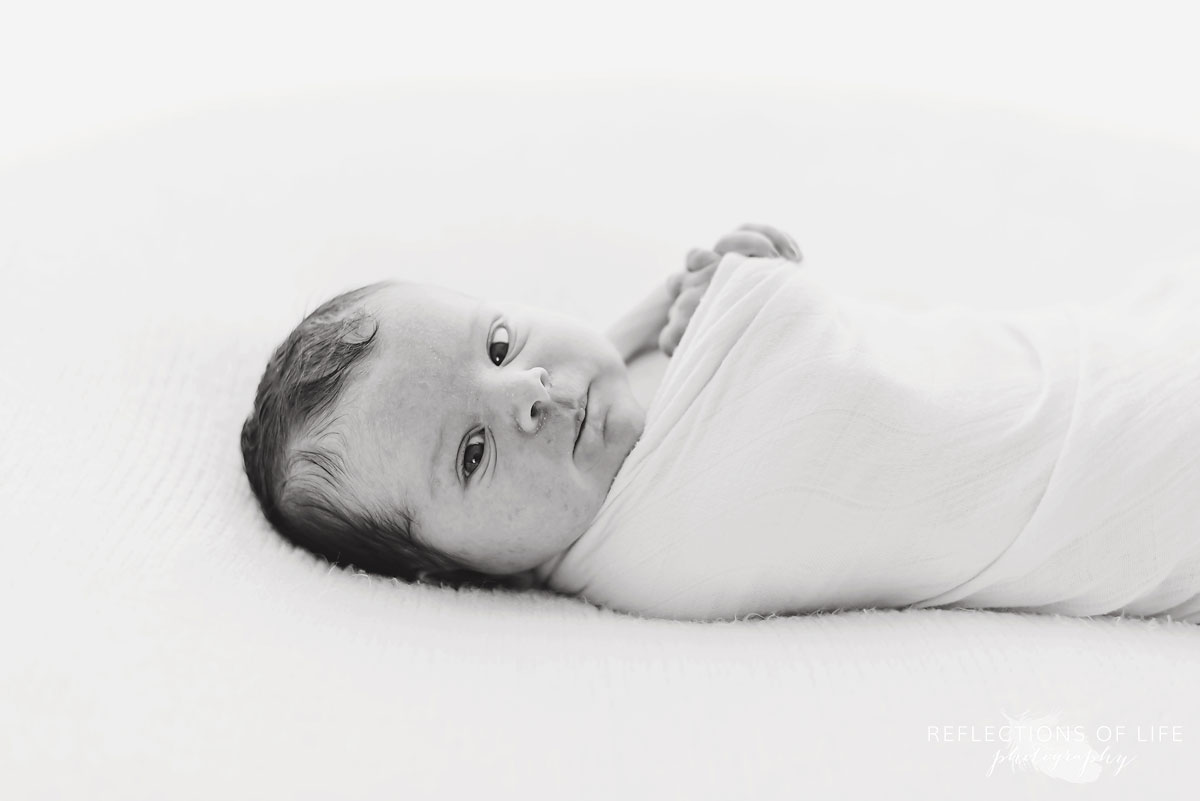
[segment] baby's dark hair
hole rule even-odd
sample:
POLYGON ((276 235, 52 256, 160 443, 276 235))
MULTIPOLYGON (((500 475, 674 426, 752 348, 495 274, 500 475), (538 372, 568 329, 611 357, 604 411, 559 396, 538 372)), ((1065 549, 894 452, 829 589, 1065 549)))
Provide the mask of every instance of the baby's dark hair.
POLYGON ((532 583, 527 576, 495 576, 476 571, 413 537, 413 515, 405 509, 375 510, 355 498, 346 480, 344 457, 334 442, 342 441, 330 411, 373 347, 379 324, 364 307, 363 301, 391 282, 379 282, 340 294, 308 314, 271 356, 258 386, 253 408, 241 430, 241 444, 245 473, 266 518, 286 540, 333 563, 411 582, 525 589, 532 583))

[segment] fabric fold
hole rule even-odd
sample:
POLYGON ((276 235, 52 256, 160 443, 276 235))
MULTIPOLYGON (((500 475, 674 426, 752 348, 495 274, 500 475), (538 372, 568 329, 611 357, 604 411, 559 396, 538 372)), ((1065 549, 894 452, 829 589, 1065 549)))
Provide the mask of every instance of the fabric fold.
POLYGON ((903 308, 833 293, 806 265, 728 254, 722 259, 648 410, 644 433, 626 460, 594 521, 546 577, 549 587, 609 607, 647 616, 700 619, 849 608, 959 605, 1086 614, 1187 612, 1200 590, 1200 295, 1174 278, 1090 307, 1073 304, 1017 311, 980 311, 961 307, 903 308))

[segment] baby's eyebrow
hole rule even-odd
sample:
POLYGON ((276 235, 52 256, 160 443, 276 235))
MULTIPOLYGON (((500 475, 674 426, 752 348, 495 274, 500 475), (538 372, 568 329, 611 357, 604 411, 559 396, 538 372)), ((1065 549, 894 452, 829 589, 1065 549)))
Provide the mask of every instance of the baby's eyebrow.
MULTIPOLYGON (((434 477, 437 472, 437 464, 441 459, 446 426, 444 422, 439 429, 437 441, 433 450, 428 474, 429 494, 432 498, 435 491, 434 477)), ((451 468, 457 482, 457 468, 453 464, 451 468)))
POLYGON ((477 338, 477 330, 479 323, 483 318, 481 312, 484 305, 482 301, 477 301, 469 314, 469 318, 466 335, 466 341, 464 345, 464 351, 469 353, 473 345, 477 338))
MULTIPOLYGON (((445 436, 447 427, 445 417, 443 417, 443 421, 439 429, 437 439, 432 452, 427 476, 430 497, 434 496, 435 490, 434 477, 438 471, 437 464, 443 457, 445 436)), ((480 323, 483 318, 481 311, 485 304, 480 300, 475 303, 469 315, 469 319, 463 351, 469 354, 478 338, 480 323)), ((456 483, 458 480, 457 465, 451 459, 450 471, 456 483)), ((486 349, 482 352, 486 355, 486 349)))

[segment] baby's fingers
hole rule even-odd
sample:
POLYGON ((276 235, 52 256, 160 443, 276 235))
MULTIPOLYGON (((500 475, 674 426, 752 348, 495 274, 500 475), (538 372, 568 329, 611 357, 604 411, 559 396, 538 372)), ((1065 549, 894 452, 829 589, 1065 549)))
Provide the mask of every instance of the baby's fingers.
POLYGON ((677 348, 687 327, 687 321, 681 318, 673 320, 666 325, 659 336, 658 347, 668 357, 672 356, 677 348))
POLYGON ((694 288, 690 288, 682 292, 669 311, 667 324, 659 334, 659 349, 668 356, 672 356, 689 324, 704 293, 694 288))
POLYGON ((684 278, 684 273, 672 273, 666 280, 665 284, 667 290, 668 296, 672 302, 677 298, 683 286, 684 278))
POLYGON ((686 263, 686 267, 689 272, 696 272, 720 261, 721 255, 711 250, 699 248, 693 248, 687 253, 686 263))
POLYGON ((799 263, 802 259, 801 251, 792 237, 785 232, 768 225, 748 223, 741 226, 741 230, 754 231, 767 237, 776 249, 783 257, 799 263))
POLYGON ((729 252, 735 252, 745 256, 774 257, 780 257, 779 253, 770 239, 763 234, 755 231, 737 230, 722 237, 712 249, 722 255, 729 252))
POLYGON ((681 337, 682 329, 677 326, 669 325, 662 330, 659 336, 658 347, 666 356, 671 357, 675 350, 681 337))

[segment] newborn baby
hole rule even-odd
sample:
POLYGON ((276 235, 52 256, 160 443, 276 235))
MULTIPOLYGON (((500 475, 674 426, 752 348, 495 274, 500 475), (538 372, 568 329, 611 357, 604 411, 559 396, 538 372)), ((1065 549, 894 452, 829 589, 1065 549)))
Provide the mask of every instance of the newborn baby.
POLYGON ((564 315, 513 304, 484 301, 442 287, 400 281, 375 284, 339 295, 311 313, 275 352, 267 367, 241 438, 246 474, 268 519, 287 539, 331 561, 402 579, 522 587, 537 585, 536 569, 564 551, 585 532, 644 427, 647 395, 636 397, 626 365, 651 350, 672 353, 723 253, 800 258, 790 237, 768 226, 746 225, 722 238, 712 250, 694 249, 685 269, 662 282, 604 336, 564 315))
POLYGON ((1200 353, 1200 287, 1178 275, 1102 303, 1010 311, 909 308, 836 294, 803 266, 791 237, 768 226, 743 226, 707 250, 692 250, 685 269, 663 283, 604 337, 558 315, 411 283, 373 284, 330 301, 302 322, 271 359, 241 437, 247 473, 268 518, 290 540, 337 563, 407 579, 547 588, 615 609, 655 617, 708 620, 840 608, 962 606, 1071 614, 1163 615, 1200 622, 1200 353), (639 356, 653 351, 671 356, 650 387, 638 387, 639 356))

